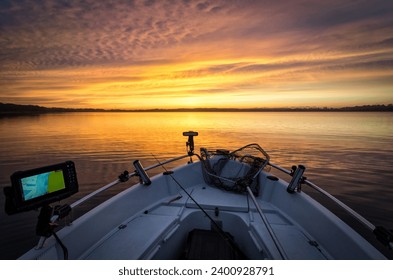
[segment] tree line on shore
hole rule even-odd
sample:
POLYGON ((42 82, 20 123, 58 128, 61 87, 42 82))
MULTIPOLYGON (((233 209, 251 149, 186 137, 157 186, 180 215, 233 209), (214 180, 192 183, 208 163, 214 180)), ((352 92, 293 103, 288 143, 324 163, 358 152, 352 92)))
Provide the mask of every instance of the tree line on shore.
POLYGON ((165 109, 105 109, 83 108, 70 108, 50 107, 46 107, 35 105, 23 105, 8 103, 0 103, 0 115, 14 115, 33 114, 56 113, 79 112, 315 112, 319 111, 332 112, 374 112, 393 111, 393 104, 383 105, 370 105, 354 106, 334 108, 330 107, 292 107, 270 108, 187 108, 165 109))

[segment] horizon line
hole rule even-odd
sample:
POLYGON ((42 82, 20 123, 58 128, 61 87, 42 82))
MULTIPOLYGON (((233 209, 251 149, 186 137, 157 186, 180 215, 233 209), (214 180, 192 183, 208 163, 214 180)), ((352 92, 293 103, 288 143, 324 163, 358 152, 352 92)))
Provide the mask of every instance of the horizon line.
POLYGON ((181 108, 161 108, 139 109, 119 109, 111 108, 113 109, 91 108, 75 108, 53 107, 48 107, 36 105, 23 105, 11 103, 4 103, 0 102, 0 114, 9 113, 39 113, 62 112, 276 112, 317 111, 393 111, 393 104, 360 105, 339 107, 315 106, 289 107, 274 107, 270 108, 266 107, 237 108, 229 107, 224 108, 212 107, 181 108))

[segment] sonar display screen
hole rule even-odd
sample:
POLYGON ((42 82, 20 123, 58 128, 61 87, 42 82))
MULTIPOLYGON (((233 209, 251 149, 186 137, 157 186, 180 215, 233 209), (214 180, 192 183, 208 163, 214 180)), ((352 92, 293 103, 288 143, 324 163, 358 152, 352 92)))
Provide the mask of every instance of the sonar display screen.
POLYGON ((66 188, 62 170, 54 170, 56 171, 51 171, 27 177, 21 178, 21 182, 23 194, 23 200, 25 201, 42 196, 46 194, 55 192, 66 188))

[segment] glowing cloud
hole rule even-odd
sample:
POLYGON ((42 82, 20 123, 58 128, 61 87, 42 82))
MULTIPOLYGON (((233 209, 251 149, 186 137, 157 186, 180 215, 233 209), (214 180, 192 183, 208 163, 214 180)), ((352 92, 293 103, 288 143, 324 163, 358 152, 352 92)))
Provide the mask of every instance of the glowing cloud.
POLYGON ((216 107, 332 106, 353 105, 368 103, 393 103, 393 1, 387 1, 296 1, 185 1, 51 1, 34 2, 1 1, 0 9, 0 102, 70 107, 133 108, 216 107))

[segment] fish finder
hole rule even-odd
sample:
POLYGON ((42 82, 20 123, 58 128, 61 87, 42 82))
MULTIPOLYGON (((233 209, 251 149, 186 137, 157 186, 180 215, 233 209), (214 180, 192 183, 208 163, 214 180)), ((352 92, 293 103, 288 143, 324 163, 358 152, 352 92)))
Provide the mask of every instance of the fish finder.
POLYGON ((11 186, 4 190, 6 195, 6 212, 9 214, 17 213, 39 208, 50 204, 50 203, 64 199, 78 192, 78 185, 76 172, 74 163, 71 161, 66 161, 66 162, 29 170, 16 172, 11 175, 11 186))

